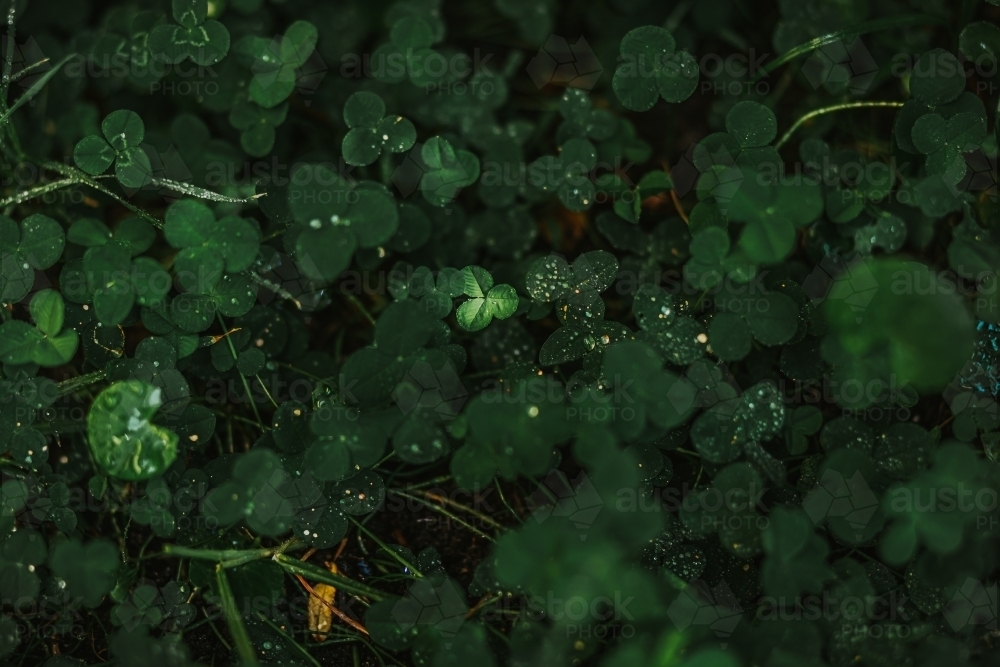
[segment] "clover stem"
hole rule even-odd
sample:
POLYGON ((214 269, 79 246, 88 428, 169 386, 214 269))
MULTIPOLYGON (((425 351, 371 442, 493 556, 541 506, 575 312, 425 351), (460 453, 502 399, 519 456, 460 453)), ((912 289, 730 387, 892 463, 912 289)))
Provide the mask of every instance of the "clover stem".
MULTIPOLYGON (((266 430, 257 407, 256 403, 253 399, 250 387, 244 375, 237 370, 237 372, 245 389, 247 398, 253 410, 259 427, 262 432, 266 430)), ((225 340, 228 345, 235 365, 238 357, 235 347, 230 337, 226 335, 225 340)), ((226 325, 221 315, 217 313, 218 320, 224 331, 228 330, 226 325)))
POLYGON ((904 102, 888 101, 862 101, 858 102, 845 103, 822 108, 809 112, 798 119, 781 138, 774 146, 775 150, 780 149, 790 138, 799 127, 813 118, 818 116, 843 110, 862 108, 898 108, 903 106, 904 102))
POLYGON ((494 478, 494 483, 496 488, 498 492, 499 497, 503 505, 508 509, 518 522, 523 523, 523 519, 519 516, 507 500, 502 490, 502 488, 497 478, 494 478))
POLYGON ((352 294, 346 294, 345 296, 348 301, 358 309, 369 323, 374 326, 376 321, 372 315, 371 315, 360 300, 352 294))
POLYGON ((399 562, 402 566, 408 570, 418 578, 423 578, 424 576, 421 572, 398 553, 387 545, 378 537, 359 522, 352 517, 348 517, 353 524, 362 532, 370 538, 390 556, 399 562))
MULTIPOLYGON (((483 538, 495 543, 495 539, 446 509, 423 498, 411 495, 397 489, 390 489, 389 492, 407 499, 417 502, 431 510, 444 516, 483 538)), ((441 502, 447 502, 462 507, 482 520, 495 524, 491 519, 459 504, 439 496, 430 493, 430 496, 441 502)))

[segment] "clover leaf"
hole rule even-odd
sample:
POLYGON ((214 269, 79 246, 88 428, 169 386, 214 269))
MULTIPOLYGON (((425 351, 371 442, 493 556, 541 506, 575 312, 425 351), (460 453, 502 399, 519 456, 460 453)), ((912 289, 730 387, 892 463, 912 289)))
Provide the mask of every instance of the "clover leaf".
POLYGON ((0 215, 0 302, 9 303, 18 301, 28 294, 34 283, 35 278, 34 271, 47 269, 56 263, 62 255, 65 243, 65 234, 59 223, 43 214, 32 214, 23 220, 20 225, 7 216, 0 215))
POLYGON ((255 157, 261 157, 267 155, 274 145, 276 128, 284 123, 288 110, 288 105, 284 104, 269 108, 264 107, 252 101, 246 100, 233 105, 229 117, 230 124, 241 131, 240 144, 246 153, 255 157))
POLYGON ((914 65, 910 80, 910 91, 914 98, 930 106, 935 106, 954 101, 965 89, 965 75, 961 64, 956 56, 945 49, 937 48, 925 52, 914 65))
POLYGON ((288 205, 295 222, 285 235, 285 246, 306 275, 315 280, 332 281, 346 269, 356 248, 375 248, 389 241, 399 228, 399 213, 394 198, 383 185, 373 182, 349 183, 324 165, 303 165, 295 173, 288 191, 288 205))
POLYGON ((46 289, 35 294, 30 303, 30 311, 36 326, 32 327, 23 321, 11 320, 0 325, 0 362, 11 364, 34 363, 44 367, 56 367, 69 363, 75 355, 78 347, 79 337, 73 329, 63 331, 64 317, 64 302, 62 296, 56 290, 46 289))
POLYGON ((232 274, 247 270, 256 258, 260 243, 260 234, 256 227, 241 217, 230 215, 217 220, 211 209, 196 200, 180 200, 170 206, 165 214, 164 236, 172 246, 181 250, 176 257, 174 265, 175 274, 180 285, 186 291, 205 295, 217 286, 224 272, 232 274))
POLYGON ((441 72, 435 74, 436 63, 444 58, 430 47, 441 38, 440 34, 436 34, 431 22, 420 16, 412 15, 400 17, 392 24, 389 34, 389 41, 378 47, 371 57, 372 64, 371 76, 387 83, 398 83, 407 79, 414 85, 420 87, 428 87, 440 84, 454 76, 449 67, 444 67, 441 72))
POLYGON ((852 379, 868 389, 861 396, 839 392, 836 398, 841 405, 869 405, 887 391, 890 375, 895 374, 895 385, 909 385, 921 392, 940 390, 952 380, 972 353, 974 342, 974 324, 968 311, 954 291, 940 288, 940 276, 921 263, 887 258, 866 261, 849 275, 839 276, 823 306, 830 329, 822 348, 823 357, 835 365, 833 377, 838 383, 852 379))
POLYGON ((130 253, 134 257, 145 252, 152 246, 156 239, 155 229, 145 221, 136 217, 130 217, 122 220, 117 226, 114 233, 100 220, 93 218, 81 218, 73 222, 67 232, 66 238, 69 242, 89 248, 106 245, 113 240, 127 243, 130 253))
POLYGON ((158 262, 148 257, 133 258, 133 254, 147 242, 145 226, 122 221, 113 239, 106 239, 101 228, 84 221, 82 228, 71 227, 75 240, 92 244, 81 259, 66 264, 61 277, 64 296, 77 303, 93 303, 96 319, 103 325, 116 326, 127 318, 134 305, 149 306, 161 303, 171 288, 171 277, 158 262))
POLYGON ((161 390, 136 379, 112 384, 98 395, 89 413, 87 423, 90 448, 96 462, 106 474, 128 481, 149 479, 163 474, 177 456, 178 435, 172 431, 152 423, 152 419, 163 403, 163 395, 161 390))
POLYGON ((124 63, 128 63, 128 76, 133 83, 143 86, 149 86, 158 81, 164 76, 166 68, 157 62, 150 51, 149 44, 152 31, 158 26, 164 23, 165 17, 161 11, 151 10, 136 13, 129 24, 127 32, 118 28, 125 36, 116 32, 107 32, 99 36, 92 48, 91 54, 96 66, 102 69, 115 71, 124 63))
POLYGON ((225 57, 230 48, 230 35, 225 26, 216 20, 207 19, 209 4, 207 0, 172 0, 172 13, 175 23, 159 25, 152 30, 149 37, 149 48, 153 54, 172 64, 178 64, 189 58, 199 66, 209 66, 217 63, 225 57))
POLYGON ((590 173, 596 163, 596 149, 587 139, 573 138, 561 146, 559 154, 555 156, 545 156, 537 160, 529 166, 529 181, 544 192, 556 192, 561 202, 570 210, 581 211, 589 209, 595 201, 596 191, 595 185, 590 179, 590 173))
POLYGON ((109 593, 114 586, 117 572, 121 565, 120 555, 113 542, 105 538, 99 538, 83 544, 77 539, 66 540, 55 545, 49 553, 48 563, 54 574, 62 581, 67 592, 81 601, 86 607, 95 608, 99 606, 105 594, 109 593))
POLYGON ((819 593, 825 581, 833 578, 833 572, 826 563, 826 557, 829 550, 826 541, 816 534, 812 522, 803 510, 796 508, 777 507, 770 513, 768 525, 762 533, 762 544, 766 554, 761 573, 762 583, 766 592, 777 597, 793 598, 804 592, 819 593))
POLYGON ((784 260, 793 250, 797 229, 814 221, 823 213, 823 198, 816 181, 803 180, 775 182, 764 172, 749 168, 730 167, 707 173, 699 182, 699 188, 716 177, 718 183, 736 183, 735 192, 720 193, 717 189, 713 193, 720 209, 729 220, 746 223, 737 242, 751 263, 774 264, 784 260))
POLYGON ((644 26, 631 30, 622 40, 620 50, 622 63, 615 72, 612 85, 617 97, 626 108, 633 111, 645 111, 651 109, 660 97, 670 103, 678 103, 690 97, 698 84, 698 66, 694 57, 685 51, 676 51, 676 43, 669 31, 656 26, 644 26))
POLYGON ((102 123, 103 138, 93 135, 85 137, 76 144, 73 155, 75 163, 84 171, 91 175, 101 175, 114 163, 116 179, 124 186, 130 188, 141 188, 152 181, 152 167, 148 156, 141 146, 145 132, 143 121, 136 113, 126 110, 117 110, 108 115, 102 123))
POLYGON ((581 325, 585 328, 603 319, 606 307, 599 293, 610 287, 618 274, 618 262, 614 256, 604 251, 594 251, 578 256, 571 267, 561 256, 553 254, 536 260, 529 268, 526 278, 527 292, 535 301, 554 304, 561 323, 581 325))
POLYGON ((640 332, 636 337, 657 349, 666 360, 678 365, 687 365, 704 355, 707 338, 700 323, 687 316, 677 317, 671 296, 659 286, 647 283, 639 286, 633 301, 633 310, 640 332))
POLYGON ((575 88, 567 88, 559 103, 559 110, 564 120, 557 130, 556 138, 560 145, 573 138, 592 139, 599 141, 610 139, 618 129, 617 118, 606 109, 594 109, 592 101, 585 91, 575 88))
POLYGON ((375 162, 383 149, 393 153, 400 153, 409 150, 416 141, 416 131, 412 123, 402 116, 385 116, 385 105, 381 98, 373 93, 359 92, 353 94, 346 102, 344 108, 344 119, 350 129, 343 141, 342 148, 345 160, 348 164, 362 166, 375 162))
POLYGON ((979 147, 987 137, 986 116, 975 112, 959 112, 947 119, 936 113, 928 113, 920 117, 913 125, 911 136, 914 147, 921 153, 928 156, 925 164, 928 174, 945 175, 949 183, 956 184, 965 177, 967 166, 962 154, 970 152, 979 147))
POLYGON ((456 318, 459 325, 467 331, 477 331, 486 327, 494 318, 505 319, 511 316, 517 308, 519 301, 515 288, 505 284, 494 285, 492 276, 485 270, 475 266, 469 266, 462 270, 464 281, 464 294, 471 298, 461 304, 456 312, 456 318))
POLYGON ((709 342, 720 359, 729 362, 740 360, 750 351, 751 337, 762 345, 775 346, 788 343, 799 330, 799 307, 790 296, 776 291, 770 291, 760 294, 753 294, 743 287, 724 285, 717 298, 718 313, 713 317, 709 329, 709 342))
POLYGON ((932 512, 923 511, 913 502, 899 502, 899 498, 918 498, 932 490, 947 497, 957 497, 962 493, 961 489, 990 489, 995 493, 995 481, 991 484, 974 451, 964 444, 949 443, 934 453, 932 470, 920 472, 908 481, 894 486, 883 496, 881 508, 891 522, 879 542, 879 552, 888 563, 901 564, 912 558, 918 546, 922 545, 936 554, 952 554, 961 547, 966 533, 972 531, 988 510, 981 503, 971 503, 967 505, 942 503, 932 512))
POLYGON ((462 188, 472 185, 478 179, 480 172, 480 161, 474 154, 466 150, 454 149, 449 141, 441 137, 432 137, 421 148, 421 158, 427 168, 421 178, 419 186, 426 200, 435 206, 442 207, 454 201, 462 188))
POLYGON ((252 75, 248 91, 251 100, 262 107, 270 109, 287 100, 294 90, 299 73, 314 51, 318 38, 318 32, 314 24, 300 20, 291 24, 282 36, 278 36, 271 40, 252 36, 244 38, 237 45, 239 52, 249 61, 252 75))

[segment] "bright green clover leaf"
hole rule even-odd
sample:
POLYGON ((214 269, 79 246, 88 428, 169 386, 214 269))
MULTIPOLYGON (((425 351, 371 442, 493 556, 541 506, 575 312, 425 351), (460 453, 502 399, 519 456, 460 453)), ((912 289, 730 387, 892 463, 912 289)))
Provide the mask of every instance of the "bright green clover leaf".
POLYGON ((465 285, 464 294, 471 298, 461 304, 456 312, 456 318, 459 325, 467 331, 477 331, 486 327, 494 318, 505 319, 511 316, 517 308, 519 300, 514 288, 506 284, 494 285, 492 276, 480 267, 470 266, 462 270, 465 285))
POLYGON ((95 135, 85 137, 77 143, 74 149, 74 160, 81 169, 91 175, 102 175, 111 165, 115 164, 115 176, 122 185, 129 188, 140 188, 148 184, 152 178, 152 168, 148 156, 140 145, 144 139, 145 129, 142 119, 136 113, 126 110, 117 110, 106 116, 102 124, 103 139, 95 135))
POLYGON ((71 329, 63 330, 65 311, 63 299, 57 291, 47 289, 39 292, 31 299, 30 311, 35 323, 35 327, 18 320, 12 320, 0 325, 0 362, 11 364, 21 364, 34 363, 44 367, 56 367, 69 363, 77 351, 79 340, 77 333, 71 329))
POLYGON ((373 182, 349 183, 324 165, 303 165, 294 172, 288 194, 288 205, 296 223, 285 234, 286 247, 306 275, 315 280, 332 281, 346 269, 357 248, 375 248, 389 241, 399 228, 399 213, 395 200, 383 185, 373 182))
POLYGON ((295 88, 298 72, 311 56, 317 43, 318 32, 315 26, 309 22, 300 20, 291 24, 283 35, 270 40, 260 37, 249 36, 242 39, 237 46, 238 51, 250 62, 252 76, 249 87, 250 100, 265 108, 272 108, 287 100, 295 88))
POLYGON ((960 112, 947 119, 936 113, 928 113, 920 117, 913 125, 911 136, 914 147, 928 157, 925 164, 928 173, 934 175, 945 175, 949 183, 956 184, 965 177, 967 166, 962 154, 973 151, 980 146, 987 136, 986 116, 973 112, 960 112))
POLYGON ((472 152, 453 148, 449 141, 441 137, 432 137, 422 146, 420 156, 427 169, 420 179, 420 187, 426 200, 435 206, 444 206, 454 201, 462 188, 470 186, 478 179, 480 172, 480 161, 472 152))
POLYGON ((154 55, 163 58, 167 63, 176 64, 188 59, 201 66, 209 66, 217 63, 225 57, 230 48, 230 35, 225 26, 216 20, 206 20, 208 12, 209 4, 207 0, 172 0, 172 14, 176 24, 162 24, 153 29, 149 37, 149 48, 154 55))
POLYGON ((7 216, 0 215, 0 303, 10 303, 18 301, 28 294, 34 283, 36 270, 44 270, 54 265, 61 258, 65 243, 65 234, 59 223, 43 214, 32 214, 23 220, 20 225, 7 216))
POLYGON ((88 416, 88 439, 94 459, 102 470, 113 477, 129 481, 145 480, 163 474, 177 456, 178 436, 173 432, 150 421, 163 403, 162 390, 137 380, 114 383, 97 396, 88 416))
POLYGON ((416 131, 412 123, 402 116, 385 116, 385 107, 381 98, 373 93, 359 92, 353 94, 346 102, 344 108, 344 119, 350 129, 343 141, 342 148, 345 160, 348 164, 362 166, 376 162, 383 149, 393 153, 400 153, 409 150, 416 141, 416 131))
POLYGON ((238 273, 250 267, 257 255, 260 243, 260 235, 256 227, 238 216, 226 216, 216 221, 214 212, 205 205, 195 200, 180 200, 171 205, 165 216, 164 236, 171 245, 181 250, 175 261, 175 274, 181 287, 190 293, 207 294, 216 287, 223 273, 238 273))
POLYGON ((590 178, 590 173, 596 163, 596 152, 594 146, 585 139, 575 138, 567 141, 556 156, 545 156, 532 163, 529 167, 529 181, 544 192, 556 192, 561 202, 570 210, 581 211, 589 209, 595 201, 596 189, 590 178))
POLYGON ((241 131, 240 144, 246 153, 254 157, 263 157, 270 152, 274 144, 276 128, 284 123, 288 110, 288 104, 278 105, 272 108, 265 108, 252 101, 246 100, 233 105, 229 117, 230 124, 241 131))
POLYGON ((614 74, 613 87, 616 95, 624 106, 633 111, 645 111, 651 109, 660 97, 669 102, 678 103, 690 97, 698 84, 698 66, 694 57, 685 51, 676 51, 676 44, 671 34, 665 29, 655 26, 644 26, 631 30, 622 40, 620 50, 623 61, 614 74))

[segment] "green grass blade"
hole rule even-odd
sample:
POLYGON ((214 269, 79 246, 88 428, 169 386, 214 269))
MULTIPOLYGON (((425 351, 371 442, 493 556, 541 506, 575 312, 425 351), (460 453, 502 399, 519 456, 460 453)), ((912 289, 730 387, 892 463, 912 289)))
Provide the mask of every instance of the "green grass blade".
POLYGON ((52 77, 53 78, 68 61, 73 58, 80 57, 74 53, 66 56, 60 60, 22 95, 11 106, 0 118, 0 125, 4 124, 15 111, 39 93, 52 77))
POLYGON ((783 65, 788 63, 823 46, 842 40, 850 40, 861 35, 915 25, 927 23, 945 23, 944 18, 921 14, 911 14, 898 17, 878 19, 851 26, 832 33, 815 38, 791 49, 763 68, 753 81, 758 81, 783 65))
POLYGON ((253 666, 258 665, 256 651, 251 642, 238 605, 231 588, 225 570, 221 565, 216 565, 216 572, 217 585, 227 623, 243 666, 253 666))

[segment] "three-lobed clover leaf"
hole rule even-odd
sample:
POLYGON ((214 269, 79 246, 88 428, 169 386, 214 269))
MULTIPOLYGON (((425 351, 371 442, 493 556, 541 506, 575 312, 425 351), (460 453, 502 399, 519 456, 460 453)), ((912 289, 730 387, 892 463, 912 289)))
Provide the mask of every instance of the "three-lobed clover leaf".
POLYGON ((79 340, 78 334, 72 329, 63 330, 65 314, 65 304, 59 292, 47 288, 35 294, 30 303, 29 310, 35 323, 34 327, 22 321, 12 320, 0 325, 0 361, 9 364, 23 364, 34 363, 44 367, 55 367, 65 365, 71 361, 77 351, 79 340))
POLYGON ((269 108, 264 107, 252 101, 244 100, 233 105, 229 117, 230 124, 241 131, 240 144, 246 153, 254 157, 261 157, 267 155, 274 146, 276 128, 285 122, 288 110, 288 105, 284 104, 269 108))
POLYGON ((252 101, 265 108, 272 108, 287 100, 294 90, 301 69, 309 59, 315 49, 318 38, 318 31, 314 25, 306 21, 299 20, 291 24, 282 36, 278 36, 271 40, 259 37, 245 37, 236 47, 243 56, 251 61, 250 68, 253 75, 249 87, 249 96, 252 101))
POLYGON ((212 210, 200 202, 193 200, 180 200, 171 205, 165 216, 164 237, 174 247, 180 249, 174 264, 175 275, 181 287, 188 292, 207 294, 217 286, 224 273, 234 274, 247 270, 255 260, 260 244, 260 235, 258 229, 245 219, 232 215, 216 220, 212 210))
POLYGON ((919 152, 927 156, 925 166, 929 174, 938 175, 945 175, 948 182, 956 184, 963 179, 968 168, 962 154, 976 150, 987 137, 986 117, 976 112, 959 112, 946 119, 938 113, 928 113, 922 116, 914 123, 911 133, 912 144, 919 152))
POLYGON ((676 43, 669 31, 657 26, 644 26, 631 30, 622 40, 620 50, 622 63, 615 72, 612 85, 617 97, 626 108, 633 111, 645 111, 651 109, 660 97, 670 103, 678 103, 688 98, 696 88, 699 74, 697 60, 687 51, 676 51, 676 43))
POLYGON ((36 213, 25 218, 20 225, 6 215, 0 215, 0 303, 12 303, 20 300, 30 292, 35 280, 35 270, 44 270, 54 265, 62 255, 65 244, 65 234, 60 224, 48 216, 36 213))
POLYGON ((383 100, 377 94, 366 92, 359 92, 352 95, 346 102, 344 108, 344 119, 350 129, 343 141, 342 148, 345 161, 349 164, 359 166, 371 164, 377 160, 383 149, 393 153, 400 153, 410 149, 416 141, 416 131, 412 123, 402 116, 385 116, 385 106, 383 100))
POLYGON ((439 84, 454 77, 451 67, 440 67, 444 58, 430 47, 442 38, 432 24, 419 15, 402 16, 392 24, 389 34, 389 41, 377 48, 371 57, 372 66, 371 76, 387 83, 398 83, 406 79, 416 86, 425 88, 439 84))
POLYGON ((102 174, 113 164, 115 165, 115 176, 122 185, 129 188, 141 188, 152 181, 152 167, 148 156, 141 146, 145 132, 145 128, 142 119, 134 112, 126 110, 117 110, 108 115, 102 123, 103 138, 93 135, 85 137, 75 145, 73 157, 78 167, 87 173, 94 176, 102 174))
POLYGON ((136 12, 129 25, 127 31, 107 32, 99 36, 92 47, 91 53, 95 66, 103 70, 119 71, 122 65, 127 63, 128 78, 137 85, 149 86, 158 81, 166 74, 164 64, 153 57, 149 47, 150 37, 153 30, 165 22, 165 17, 162 12, 154 10, 136 12))
POLYGON ((494 280, 488 271, 477 266, 467 266, 462 271, 464 282, 463 293, 470 298, 460 305, 456 312, 456 318, 459 325, 467 331, 479 331, 489 325, 493 318, 505 319, 511 316, 517 308, 519 301, 516 291, 512 286, 505 284, 494 285, 494 280))
POLYGON ((201 66, 209 66, 217 63, 225 57, 230 48, 230 35, 225 26, 216 20, 207 19, 209 4, 207 0, 172 0, 172 13, 175 23, 159 25, 152 30, 149 37, 149 48, 153 54, 172 64, 182 63, 186 58, 201 66))
POLYGON ((294 172, 288 192, 288 205, 295 222, 285 234, 286 248, 306 275, 314 280, 331 281, 347 268, 356 249, 376 248, 390 240, 399 228, 399 212, 394 198, 383 185, 370 181, 350 183, 324 165, 303 165, 294 172))
POLYGON ((162 390, 138 380, 116 382, 101 392, 94 401, 87 419, 88 440, 95 462, 108 475, 128 481, 139 481, 162 475, 177 456, 178 437, 176 433, 151 421, 163 403, 162 390))
POLYGON ((706 339, 702 325, 695 319, 685 316, 677 317, 672 298, 667 292, 657 285, 647 283, 640 286, 635 295, 633 302, 633 312, 640 331, 635 337, 657 349, 664 359, 674 364, 683 366, 693 362, 704 355, 706 339))
POLYGON ((567 141, 561 146, 558 156, 543 156, 529 166, 529 181, 544 192, 555 192, 565 207, 573 211, 587 211, 594 203, 596 196, 596 188, 589 175, 596 163, 597 157, 595 147, 587 139, 575 138, 567 141))
POLYGON ((82 258, 65 263, 60 277, 63 296, 71 301, 82 304, 90 303, 94 304, 94 314, 100 324, 112 327, 126 320, 134 305, 149 306, 161 303, 171 288, 170 275, 157 261, 149 257, 134 257, 149 247, 155 238, 155 233, 149 225, 136 218, 122 220, 113 236, 104 224, 96 220, 83 218, 75 222, 70 230, 69 240, 88 247, 82 258))
POLYGON ((556 139, 561 144, 572 138, 592 139, 602 141, 609 139, 614 135, 618 128, 617 118, 607 109, 594 108, 592 101, 585 91, 575 88, 567 88, 559 103, 559 110, 564 120, 557 130, 556 139))
POLYGON ((462 189, 471 185, 480 177, 480 163, 476 155, 469 151, 453 148, 450 142, 442 137, 432 137, 422 146, 420 155, 426 169, 421 178, 419 186, 426 200, 435 206, 443 207, 455 200, 462 189))

